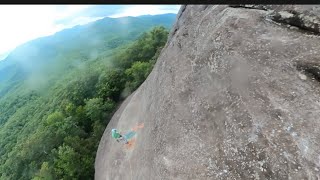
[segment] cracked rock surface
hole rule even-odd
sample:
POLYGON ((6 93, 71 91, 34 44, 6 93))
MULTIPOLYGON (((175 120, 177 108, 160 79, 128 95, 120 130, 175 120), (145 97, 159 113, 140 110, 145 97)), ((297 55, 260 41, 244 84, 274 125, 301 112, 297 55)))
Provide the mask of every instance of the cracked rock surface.
POLYGON ((320 77, 320 37, 316 34, 320 15, 319 6, 285 5, 278 5, 259 7, 231 7, 227 5, 193 6, 182 6, 168 40, 153 70, 145 82, 122 105, 116 113, 107 127, 99 145, 95 165, 95 179, 100 180, 153 180, 168 179, 172 180, 205 179, 304 179, 316 180, 320 178, 320 77), (138 123, 144 123, 144 128, 138 132, 134 148, 128 151, 111 138, 110 132, 113 127, 123 131, 128 130, 138 123))

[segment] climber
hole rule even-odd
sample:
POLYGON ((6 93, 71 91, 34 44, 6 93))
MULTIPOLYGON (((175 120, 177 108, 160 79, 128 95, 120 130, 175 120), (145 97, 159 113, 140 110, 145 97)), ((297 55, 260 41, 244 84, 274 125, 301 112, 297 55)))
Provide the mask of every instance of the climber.
POLYGON ((118 141, 116 142, 124 141, 126 145, 127 143, 128 145, 128 142, 126 138, 119 133, 116 129, 112 129, 112 137, 116 139, 118 141))

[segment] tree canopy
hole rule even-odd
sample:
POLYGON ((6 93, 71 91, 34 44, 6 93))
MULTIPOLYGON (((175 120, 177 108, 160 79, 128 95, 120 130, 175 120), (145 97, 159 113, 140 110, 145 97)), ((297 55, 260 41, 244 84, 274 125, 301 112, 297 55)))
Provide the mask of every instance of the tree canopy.
MULTIPOLYGON (((29 179, 36 180, 62 179, 66 180, 81 179, 88 180, 94 178, 94 162, 97 148, 105 128, 119 104, 131 93, 139 87, 147 77, 151 71, 155 62, 167 40, 168 30, 160 26, 142 34, 139 38, 131 43, 120 46, 113 43, 111 47, 118 47, 105 54, 101 54, 93 59, 85 57, 80 60, 79 68, 67 68, 61 65, 63 71, 59 69, 60 78, 52 76, 45 80, 53 84, 39 89, 27 88, 28 84, 23 83, 18 86, 22 88, 7 93, 5 97, 1 98, 0 105, 0 179, 25 180, 29 179)), ((67 54, 57 62, 61 63, 74 55, 67 54)))

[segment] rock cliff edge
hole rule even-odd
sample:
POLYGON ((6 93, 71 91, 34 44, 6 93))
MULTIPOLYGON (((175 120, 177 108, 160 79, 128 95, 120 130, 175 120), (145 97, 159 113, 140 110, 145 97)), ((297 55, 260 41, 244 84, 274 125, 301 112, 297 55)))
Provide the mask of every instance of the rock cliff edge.
POLYGON ((107 127, 99 145, 95 165, 95 180, 149 180, 168 179, 172 180, 207 179, 320 179, 320 167, 320 39, 319 35, 320 15, 320 6, 282 5, 223 5, 193 6, 182 6, 167 43, 150 75, 134 94, 128 97, 116 113, 107 127), (143 122, 145 126, 138 130, 132 146, 127 148, 110 137, 111 129, 116 128, 124 132, 143 122))

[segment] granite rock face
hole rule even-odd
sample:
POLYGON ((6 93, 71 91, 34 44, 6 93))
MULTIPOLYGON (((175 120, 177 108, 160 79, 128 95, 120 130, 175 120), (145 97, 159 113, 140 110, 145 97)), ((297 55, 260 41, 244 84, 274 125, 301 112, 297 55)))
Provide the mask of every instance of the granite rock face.
POLYGON ((192 6, 182 6, 165 48, 163 50, 152 72, 144 83, 121 106, 106 129, 98 149, 95 166, 95 180, 121 180, 125 179, 146 180, 171 179, 169 180, 206 179, 307 179, 315 180, 320 178, 320 45, 319 28, 320 6, 282 5, 248 5, 230 6, 226 5, 192 6), (134 146, 129 150, 111 138, 110 132, 113 127, 125 131, 133 127, 138 123, 144 123, 144 128, 138 130, 134 146))

